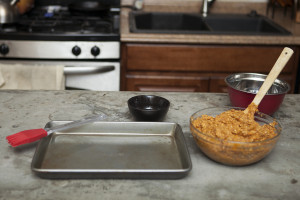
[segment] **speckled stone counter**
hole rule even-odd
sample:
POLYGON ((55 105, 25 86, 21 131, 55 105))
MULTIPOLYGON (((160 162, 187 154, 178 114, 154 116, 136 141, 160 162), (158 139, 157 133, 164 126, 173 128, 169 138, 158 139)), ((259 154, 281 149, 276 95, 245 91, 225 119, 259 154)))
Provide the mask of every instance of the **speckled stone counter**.
POLYGON ((0 199, 111 199, 141 200, 152 199, 256 199, 289 199, 294 200, 300 198, 299 182, 300 178, 300 95, 287 95, 280 109, 274 115, 281 123, 283 127, 282 135, 273 152, 267 157, 258 163, 243 167, 232 167, 219 164, 205 157, 197 147, 191 135, 189 128, 189 116, 199 109, 215 106, 229 105, 229 100, 227 94, 200 93, 152 93, 169 99, 171 103, 170 109, 164 121, 175 122, 182 127, 192 160, 193 168, 189 174, 182 179, 174 180, 119 180, 115 179, 75 180, 54 180, 42 179, 33 174, 30 167, 37 143, 30 144, 15 148, 10 147, 5 140, 6 136, 22 130, 43 127, 50 120, 76 120, 88 115, 104 113, 108 116, 106 121, 134 121, 127 107, 127 101, 130 97, 142 93, 134 92, 101 92, 79 91, 0 91, 0 199))

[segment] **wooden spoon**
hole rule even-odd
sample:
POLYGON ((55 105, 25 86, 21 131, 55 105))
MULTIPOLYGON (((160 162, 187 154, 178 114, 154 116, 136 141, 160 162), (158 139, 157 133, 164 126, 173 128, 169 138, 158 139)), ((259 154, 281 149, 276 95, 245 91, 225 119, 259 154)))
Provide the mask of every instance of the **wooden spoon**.
MULTIPOLYGON (((277 60, 270 72, 266 78, 252 102, 258 106, 265 95, 268 91, 271 86, 287 63, 291 57, 294 51, 291 49, 287 47, 285 47, 280 55, 277 60)), ((244 113, 248 113, 248 109, 247 107, 244 111, 244 113)))

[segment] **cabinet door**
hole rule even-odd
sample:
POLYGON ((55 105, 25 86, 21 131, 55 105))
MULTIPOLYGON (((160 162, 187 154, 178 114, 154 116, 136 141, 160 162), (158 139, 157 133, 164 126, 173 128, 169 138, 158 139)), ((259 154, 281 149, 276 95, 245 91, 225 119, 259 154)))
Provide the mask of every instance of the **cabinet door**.
POLYGON ((210 79, 210 81, 209 92, 222 93, 226 93, 228 92, 227 85, 224 79, 225 79, 226 76, 230 74, 215 74, 217 75, 212 75, 210 79))
POLYGON ((209 76, 202 76, 191 74, 185 74, 183 75, 175 73, 169 73, 149 72, 139 73, 135 72, 131 72, 126 75, 126 91, 158 91, 163 92, 161 91, 168 92, 208 92, 209 84, 209 76))
MULTIPOLYGON (((227 92, 227 87, 224 79, 228 74, 243 72, 248 72, 268 74, 283 49, 283 46, 252 46, 220 45, 164 44, 146 44, 126 43, 122 45, 121 90, 148 91, 174 91, 203 92, 227 92)), ((291 93, 293 93, 295 87, 298 64, 299 50, 295 47, 291 47, 295 50, 294 54, 281 73, 291 86, 291 93)))

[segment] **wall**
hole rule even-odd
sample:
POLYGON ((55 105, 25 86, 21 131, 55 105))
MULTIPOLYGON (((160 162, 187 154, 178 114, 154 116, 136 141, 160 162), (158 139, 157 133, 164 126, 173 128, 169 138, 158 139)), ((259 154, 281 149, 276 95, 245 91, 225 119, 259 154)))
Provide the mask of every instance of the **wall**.
MULTIPOLYGON (((169 3, 174 4, 174 2, 179 3, 179 2, 183 3, 190 2, 202 2, 202 0, 143 0, 147 3, 155 3, 159 4, 164 3, 169 3)), ((269 1, 267 0, 218 0, 216 1, 223 2, 236 2, 253 3, 258 3, 256 2, 265 3, 269 1)), ((122 4, 133 4, 131 3, 135 1, 133 0, 121 0, 122 4)))
MULTIPOLYGON (((268 0, 216 0, 210 10, 211 13, 248 13, 252 10, 256 10, 260 14, 266 14, 266 5, 268 0)), ((188 11, 189 12, 200 12, 202 4, 202 0, 144 0, 145 6, 145 11, 153 11, 151 10, 160 11, 169 11, 165 9, 169 9, 173 11, 184 12, 188 11)), ((131 5, 135 0, 121 0, 122 5, 131 5)))

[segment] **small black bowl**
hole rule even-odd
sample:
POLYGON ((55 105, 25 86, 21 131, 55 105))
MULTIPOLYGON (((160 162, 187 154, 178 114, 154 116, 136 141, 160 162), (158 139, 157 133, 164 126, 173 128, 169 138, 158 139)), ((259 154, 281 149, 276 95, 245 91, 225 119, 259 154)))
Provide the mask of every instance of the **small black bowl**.
POLYGON ((158 96, 150 95, 138 95, 140 96, 135 96, 129 99, 127 103, 130 111, 133 116, 134 116, 136 120, 141 121, 157 121, 161 120, 165 116, 168 111, 170 104, 170 102, 166 99, 158 96))

